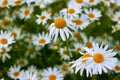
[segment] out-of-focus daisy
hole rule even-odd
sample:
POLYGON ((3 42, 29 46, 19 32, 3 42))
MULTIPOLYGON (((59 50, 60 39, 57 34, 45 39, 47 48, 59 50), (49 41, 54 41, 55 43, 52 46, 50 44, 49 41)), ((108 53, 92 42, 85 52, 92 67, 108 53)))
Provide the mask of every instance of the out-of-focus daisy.
POLYGON ((18 79, 19 75, 20 77, 20 66, 19 66, 13 65, 15 66, 10 67, 8 72, 8 76, 12 79, 16 79, 14 80, 18 79))
POLYGON ((16 6, 20 5, 24 3, 24 0, 9 0, 10 3, 8 3, 12 6, 16 6))
POLYGON ((21 71, 20 73, 19 80, 38 80, 37 75, 38 74, 33 74, 33 73, 27 70, 28 71, 21 71))
POLYGON ((111 18, 112 21, 114 18, 114 14, 115 16, 113 9, 109 9, 109 7, 106 14, 111 18))
POLYGON ((8 27, 8 31, 11 33, 11 37, 12 36, 17 40, 23 39, 22 38, 26 35, 21 34, 22 32, 21 28, 14 27, 10 27, 9 29, 8 27))
POLYGON ((115 12, 114 16, 113 21, 118 22, 120 23, 120 12, 115 12))
POLYGON ((84 45, 80 43, 76 43, 75 45, 74 43, 74 47, 73 51, 77 53, 80 53, 84 51, 84 45))
POLYGON ((118 24, 117 24, 114 26, 112 26, 112 30, 113 28, 112 33, 113 33, 119 30, 120 30, 120 23, 118 24))
POLYGON ((23 7, 20 9, 21 13, 19 13, 19 16, 21 19, 26 18, 24 19, 29 19, 31 14, 33 11, 33 6, 29 6, 27 7, 23 7))
POLYGON ((25 4, 26 2, 29 7, 31 3, 37 1, 35 0, 24 0, 25 2, 25 4))
POLYGON ((28 67, 28 71, 32 73, 33 74, 37 74, 38 72, 37 68, 34 66, 32 65, 28 67))
POLYGON ((87 27, 90 23, 88 19, 87 15, 82 14, 80 17, 76 17, 74 23, 76 24, 74 25, 76 29, 81 29, 82 30, 87 27))
POLYGON ((2 62, 5 62, 6 58, 10 59, 11 57, 8 53, 11 49, 11 47, 4 47, 0 48, 0 56, 2 60, 2 62))
POLYGON ((81 57, 74 61, 70 62, 72 66, 71 67, 71 68, 75 68, 75 72, 76 74, 79 70, 81 77, 83 74, 84 70, 86 70, 86 74, 88 78, 89 75, 92 76, 92 70, 89 68, 86 67, 88 66, 87 63, 88 60, 86 59, 91 57, 92 56, 88 53, 84 53, 81 57))
POLYGON ((87 4, 88 3, 90 5, 98 5, 96 4, 100 3, 101 0, 88 0, 87 4))
POLYGON ((102 16, 100 11, 96 9, 92 9, 90 8, 89 10, 87 9, 84 10, 86 14, 90 20, 91 21, 100 20, 98 19, 102 16))
POLYGON ((70 0, 69 3, 70 4, 74 4, 75 5, 80 9, 82 7, 86 6, 86 4, 87 0, 70 0))
POLYGON ((9 0, 0 0, 0 7, 8 7, 9 5, 9 0))
POLYGON ((92 74, 102 74, 102 71, 106 73, 109 71, 107 70, 113 70, 113 66, 114 68, 116 61, 117 63, 117 58, 114 57, 117 53, 112 50, 114 49, 108 49, 108 45, 104 46, 102 43, 100 46, 96 43, 93 43, 93 48, 91 49, 86 47, 85 50, 85 51, 91 55, 91 56, 88 60, 87 58, 88 62, 87 61, 88 65, 87 67, 92 69, 92 74))
POLYGON ((43 76, 42 80, 63 80, 63 75, 59 69, 55 67, 54 68, 50 68, 49 66, 49 68, 43 71, 43 76))
POLYGON ((16 62, 19 66, 23 67, 27 65, 28 64, 28 60, 24 58, 21 58, 16 61, 16 62))
POLYGON ((71 26, 71 22, 67 19, 64 17, 63 18, 62 15, 58 16, 57 16, 54 21, 55 22, 51 24, 49 28, 50 32, 49 36, 53 39, 54 37, 54 41, 56 41, 58 37, 59 33, 61 37, 64 42, 68 37, 69 39, 70 33, 72 36, 72 33, 69 29, 69 28, 74 29, 74 28, 75 27, 71 26))
POLYGON ((31 45, 33 38, 34 35, 31 33, 26 33, 25 37, 27 37, 23 40, 26 42, 30 43, 31 45))
POLYGON ((0 47, 6 47, 11 44, 15 42, 14 39, 14 38, 13 35, 12 37, 10 33, 5 31, 4 33, 1 29, 0 34, 0 47))
POLYGON ((58 50, 59 49, 61 45, 60 41, 55 41, 57 42, 53 42, 50 46, 50 49, 58 50))
POLYGON ((36 15, 37 19, 36 21, 38 25, 39 24, 41 23, 43 25, 45 25, 46 24, 48 19, 50 19, 50 14, 48 14, 45 10, 44 13, 43 11, 41 15, 36 15))
POLYGON ((59 52, 61 56, 61 58, 65 60, 69 60, 71 56, 71 53, 68 53, 66 46, 65 48, 60 48, 59 52))
POLYGON ((118 53, 120 56, 120 41, 116 41, 115 44, 115 48, 114 46, 115 49, 118 53))
POLYGON ((49 39, 47 32, 46 35, 43 31, 41 35, 39 32, 38 36, 33 36, 33 44, 35 45, 39 45, 43 46, 49 43, 50 43, 50 37, 49 39))
POLYGON ((71 19, 75 19, 73 18, 79 15, 80 12, 81 14, 81 9, 77 8, 76 5, 70 4, 68 4, 68 8, 65 8, 60 11, 61 14, 71 19))
POLYGON ((115 5, 115 0, 102 0, 106 6, 110 7, 114 7, 115 5))
POLYGON ((11 17, 7 16, 4 17, 4 18, 0 20, 0 23, 3 28, 5 28, 10 25, 11 19, 11 17))
POLYGON ((116 63, 115 67, 114 65, 114 70, 116 73, 120 73, 120 63, 119 59, 116 63))
POLYGON ((26 53, 25 53, 27 57, 34 58, 36 58, 39 53, 40 56, 40 52, 38 51, 42 48, 39 46, 34 46, 33 44, 29 44, 29 47, 28 45, 27 49, 26 53))
POLYGON ((41 80, 42 80, 43 76, 43 70, 39 70, 38 73, 38 79, 41 80))

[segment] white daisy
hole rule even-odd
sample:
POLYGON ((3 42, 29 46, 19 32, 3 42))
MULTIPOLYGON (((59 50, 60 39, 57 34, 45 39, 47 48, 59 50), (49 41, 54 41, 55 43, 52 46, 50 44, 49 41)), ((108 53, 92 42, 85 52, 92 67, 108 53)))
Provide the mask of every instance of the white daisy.
POLYGON ((28 71, 33 74, 33 75, 38 73, 38 71, 36 67, 32 65, 29 67, 28 67, 27 71, 28 71))
POLYGON ((20 73, 19 80, 38 80, 37 75, 38 74, 33 74, 32 72, 28 71, 21 71, 20 73))
POLYGON ((75 72, 76 74, 79 70, 81 77, 83 74, 84 70, 86 70, 86 74, 88 78, 89 75, 92 76, 92 70, 89 68, 87 68, 88 64, 87 65, 88 60, 86 59, 91 57, 92 56, 88 53, 84 53, 80 58, 74 61, 70 62, 72 64, 71 68, 74 68, 75 66, 75 72))
POLYGON ((16 62, 19 66, 23 67, 27 65, 28 64, 28 60, 24 58, 21 58, 16 61, 16 62))
POLYGON ((24 0, 9 0, 9 4, 12 6, 16 6, 21 5, 24 3, 24 0))
POLYGON ((120 73, 120 63, 119 59, 116 63, 115 67, 114 65, 114 70, 116 73, 120 73))
POLYGON ((100 3, 101 0, 88 0, 88 4, 91 5, 98 5, 96 4, 100 3))
POLYGON ((90 53, 91 57, 87 59, 89 61, 87 62, 88 64, 87 68, 91 68, 92 70, 92 74, 102 74, 102 71, 106 73, 109 71, 107 70, 113 70, 113 66, 114 68, 116 61, 117 63, 117 58, 114 57, 117 53, 112 50, 114 49, 108 49, 108 45, 104 46, 102 43, 100 46, 96 43, 93 43, 93 48, 91 49, 86 47, 85 49, 87 53, 90 53))
POLYGON ((0 7, 8 7, 9 5, 9 0, 0 0, 0 7))
POLYGON ((68 7, 61 10, 60 13, 65 16, 71 19, 75 19, 73 18, 77 16, 81 13, 81 9, 77 8, 76 5, 70 4, 68 4, 68 7))
POLYGON ((114 17, 112 20, 116 22, 119 22, 120 24, 120 10, 119 12, 115 12, 114 17))
POLYGON ((54 41, 56 41, 58 37, 59 33, 61 37, 64 42, 68 37, 69 39, 70 33, 72 36, 72 32, 68 29, 71 28, 73 30, 75 29, 73 28, 75 27, 71 26, 71 22, 67 19, 63 17, 62 16, 61 14, 60 16, 56 17, 55 21, 53 21, 55 22, 51 24, 49 28, 50 32, 49 36, 53 39, 54 37, 54 41))
POLYGON ((10 67, 8 72, 8 76, 13 79, 18 79, 18 78, 20 75, 20 66, 19 66, 13 65, 15 66, 10 67))
POLYGON ((49 68, 43 71, 43 76, 42 80, 63 80, 63 75, 60 70, 56 68, 57 67, 51 68, 49 66, 49 68))
POLYGON ((26 2, 29 7, 31 3, 37 1, 35 0, 24 0, 25 2, 25 4, 26 2))
POLYGON ((46 24, 48 19, 50 19, 50 14, 49 14, 45 11, 40 14, 42 15, 36 15, 37 19, 36 18, 36 23, 38 24, 42 23, 40 24, 45 25, 46 24))
POLYGON ((89 10, 87 9, 84 10, 86 15, 87 15, 91 22, 92 21, 99 20, 99 19, 102 15, 100 11, 96 9, 92 9, 90 8, 89 10))
POLYGON ((82 30, 87 27, 90 23, 88 19, 87 15, 82 14, 80 17, 76 17, 74 23, 75 23, 74 25, 78 31, 79 28, 80 29, 82 30))
POLYGON ((106 6, 111 7, 115 6, 115 0, 102 0, 106 6))
POLYGON ((20 14, 19 12, 19 16, 21 19, 26 18, 24 19, 29 19, 31 14, 33 11, 33 6, 30 6, 26 7, 22 7, 20 11, 22 12, 20 14))
POLYGON ((11 49, 11 47, 4 47, 0 48, 0 56, 2 60, 2 62, 5 62, 6 58, 10 59, 11 57, 8 53, 11 49))
POLYGON ((80 53, 84 51, 84 45, 80 43, 76 43, 75 45, 74 43, 74 47, 73 51, 77 53, 80 53))
POLYGON ((43 46, 49 43, 50 43, 50 38, 49 38, 47 33, 46 35, 43 31, 41 35, 39 32, 38 36, 33 36, 33 44, 35 45, 39 45, 43 46))
POLYGON ((11 44, 15 42, 14 39, 14 38, 13 35, 12 37, 10 33, 5 31, 4 33, 1 29, 0 34, 0 47, 6 47, 11 44))
POLYGON ((120 23, 118 24, 117 24, 114 26, 112 26, 112 30, 113 28, 112 33, 113 33, 119 30, 120 30, 120 23))

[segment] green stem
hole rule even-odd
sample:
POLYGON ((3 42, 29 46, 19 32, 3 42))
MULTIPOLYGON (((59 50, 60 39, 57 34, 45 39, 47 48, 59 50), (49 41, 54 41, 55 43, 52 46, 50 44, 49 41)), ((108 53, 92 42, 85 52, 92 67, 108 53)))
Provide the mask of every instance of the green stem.
POLYGON ((119 80, 120 78, 120 74, 116 76, 113 80, 119 80))

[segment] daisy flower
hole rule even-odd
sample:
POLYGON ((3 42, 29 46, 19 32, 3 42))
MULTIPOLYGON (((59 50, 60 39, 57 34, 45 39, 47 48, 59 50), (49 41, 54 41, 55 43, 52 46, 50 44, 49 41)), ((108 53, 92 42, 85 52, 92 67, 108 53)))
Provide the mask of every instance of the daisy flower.
POLYGON ((115 0, 102 0, 106 6, 110 7, 114 7, 115 5, 115 0))
POLYGON ((89 10, 87 9, 84 10, 86 15, 87 15, 90 21, 100 20, 98 19, 102 16, 100 11, 96 9, 92 9, 90 8, 89 10))
POLYGON ((69 3, 70 4, 74 4, 75 5, 80 9, 82 7, 86 6, 86 4, 87 0, 70 0, 69 3))
POLYGON ((60 54, 62 59, 67 60, 69 60, 71 55, 72 54, 67 52, 67 48, 66 47, 64 48, 60 48, 60 50, 58 51, 60 54))
POLYGON ((96 43, 93 43, 93 48, 92 49, 85 47, 87 48, 84 48, 86 52, 90 54, 92 56, 86 60, 88 60, 87 64, 88 62, 88 64, 87 68, 91 68, 92 70, 92 74, 102 74, 102 71, 106 73, 109 71, 107 70, 113 70, 113 66, 114 68, 116 61, 117 63, 117 58, 114 57, 117 53, 112 50, 114 49, 108 49, 108 45, 104 46, 102 43, 100 46, 96 43))
POLYGON ((9 5, 9 0, 0 0, 0 7, 8 7, 9 5))
POLYGON ((8 53, 11 49, 11 47, 4 47, 0 48, 0 56, 2 60, 2 62, 5 62, 6 58, 10 59, 11 57, 8 53))
POLYGON ((61 45, 60 41, 55 41, 57 42, 53 42, 52 45, 51 43, 49 48, 51 49, 58 50, 59 49, 61 45))
POLYGON ((33 10, 33 7, 31 6, 27 6, 29 7, 22 7, 20 10, 21 14, 20 12, 19 16, 21 19, 26 18, 24 19, 29 19, 31 14, 32 14, 33 10))
POLYGON ((29 67, 28 67, 27 71, 31 72, 33 75, 38 73, 38 71, 36 67, 32 65, 29 67))
POLYGON ((13 65, 15 66, 10 67, 8 72, 8 76, 12 79, 16 79, 14 80, 18 79, 19 75, 20 77, 20 66, 19 66, 13 65))
POLYGON ((112 33, 113 33, 119 30, 120 30, 120 23, 118 24, 117 24, 114 26, 112 26, 112 30, 113 28, 112 33))
POLYGON ((120 63, 119 59, 116 63, 115 67, 114 65, 114 70, 116 73, 120 73, 120 63))
POLYGON ((19 80, 38 80, 37 75, 38 74, 33 74, 32 72, 28 71, 21 71, 20 73, 19 80))
POLYGON ((14 39, 14 38, 13 35, 12 37, 10 33, 5 31, 4 33, 1 29, 0 34, 0 47, 6 47, 11 44, 15 42, 14 39))
POLYGON ((63 80, 63 76, 64 77, 60 70, 57 68, 56 67, 52 68, 49 67, 49 68, 43 71, 43 76, 42 80, 63 80))
POLYGON ((16 61, 16 62, 19 66, 23 67, 27 65, 28 64, 28 60, 24 58, 21 58, 16 61))
POLYGON ((49 28, 50 32, 49 36, 53 39, 54 37, 54 41, 56 41, 58 37, 59 33, 61 37, 64 42, 68 37, 69 39, 70 33, 72 36, 72 32, 68 29, 71 28, 73 31, 74 29, 74 27, 70 25, 72 24, 69 20, 64 17, 63 18, 61 14, 60 16, 57 16, 54 21, 55 22, 51 24, 49 28))
POLYGON ((0 20, 0 23, 3 28, 5 28, 10 25, 11 20, 12 21, 11 17, 7 16, 4 17, 4 18, 0 20))
POLYGON ((116 47, 114 47, 115 49, 118 53, 120 56, 120 41, 116 41, 114 46, 116 47))
POLYGON ((90 6, 99 4, 101 0, 88 0, 88 3, 90 6))
POLYGON ((76 5, 70 4, 68 4, 68 8, 65 8, 60 11, 61 14, 71 19, 75 19, 73 18, 79 15, 80 12, 81 14, 81 9, 77 8, 76 5))
POLYGON ((43 76, 43 70, 39 70, 38 73, 38 79, 41 80, 42 80, 43 76))
POLYGON ((74 23, 74 25, 78 31, 78 29, 82 30, 87 27, 90 23, 88 19, 87 15, 82 14, 80 17, 76 17, 74 23))
POLYGON ((36 23, 38 24, 42 23, 40 24, 45 25, 46 24, 48 19, 50 19, 50 14, 48 14, 45 10, 44 13, 43 11, 41 15, 36 15, 37 19, 36 18, 36 23))
POLYGON ((26 2, 29 7, 31 3, 37 1, 35 0, 24 0, 25 2, 25 4, 26 2))
POLYGON ((50 38, 49 38, 47 33, 46 35, 43 31, 41 35, 39 32, 38 36, 33 36, 33 44, 35 45, 39 45, 43 46, 49 43, 50 43, 50 38))
POLYGON ((120 12, 115 12, 114 17, 112 20, 116 22, 120 23, 120 12))
POLYGON ((80 43, 76 43, 75 45, 74 43, 74 47, 73 51, 77 53, 80 53, 84 51, 84 45, 80 43))
POLYGON ((70 62, 72 66, 71 67, 71 68, 75 68, 75 72, 76 74, 79 70, 81 76, 82 76, 85 69, 87 77, 90 76, 88 75, 92 76, 92 69, 88 68, 87 69, 88 63, 87 57, 88 58, 90 58, 92 56, 88 53, 84 53, 81 57, 74 61, 70 62))
POLYGON ((12 6, 18 6, 23 4, 24 2, 24 0, 9 0, 10 3, 8 3, 12 6))

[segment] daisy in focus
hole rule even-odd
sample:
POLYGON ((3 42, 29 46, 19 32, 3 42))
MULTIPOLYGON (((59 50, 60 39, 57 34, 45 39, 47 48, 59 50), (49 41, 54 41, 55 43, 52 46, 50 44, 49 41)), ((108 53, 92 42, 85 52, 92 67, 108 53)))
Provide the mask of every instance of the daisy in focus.
POLYGON ((99 44, 95 43, 93 43, 93 48, 91 49, 86 47, 85 50, 87 53, 90 53, 91 57, 87 59, 89 61, 87 62, 88 64, 87 68, 91 68, 92 70, 92 74, 102 74, 102 72, 103 72, 107 73, 109 69, 110 70, 113 70, 113 66, 114 68, 116 61, 117 63, 117 58, 114 57, 117 53, 112 50, 114 49, 108 49, 108 45, 104 46, 102 43, 99 47, 99 44))
POLYGON ((45 25, 46 24, 48 19, 50 19, 50 14, 49 14, 45 11, 40 14, 42 15, 36 15, 37 19, 36 18, 36 23, 39 24, 45 25))
POLYGON ((84 10, 86 15, 87 15, 90 21, 92 21, 99 20, 99 19, 102 15, 100 11, 96 9, 92 9, 90 8, 89 10, 87 9, 84 10))
POLYGON ((52 68, 49 67, 49 68, 43 71, 43 76, 42 80, 63 80, 63 76, 64 77, 60 70, 57 68, 56 67, 52 68))
POLYGON ((19 75, 20 77, 20 68, 21 70, 20 66, 19 66, 13 65, 15 66, 10 67, 8 72, 8 76, 12 79, 16 79, 14 80, 18 79, 19 75))
POLYGON ((55 17, 54 23, 52 23, 49 27, 50 32, 49 35, 53 40, 54 37, 54 41, 56 41, 60 33, 60 36, 64 42, 67 38, 69 38, 70 35, 72 35, 72 33, 69 29, 75 30, 74 29, 74 27, 70 25, 72 24, 67 18, 63 17, 62 16, 62 15, 55 17))
POLYGON ((11 44, 15 43, 14 38, 15 37, 11 36, 11 33, 5 31, 4 33, 1 29, 0 34, 0 47, 6 47, 10 45, 11 44))
POLYGON ((37 36, 33 36, 33 40, 32 40, 34 45, 41 45, 43 48, 44 46, 45 45, 49 43, 50 43, 50 39, 47 33, 46 35, 43 31, 41 35, 40 32, 37 36))

